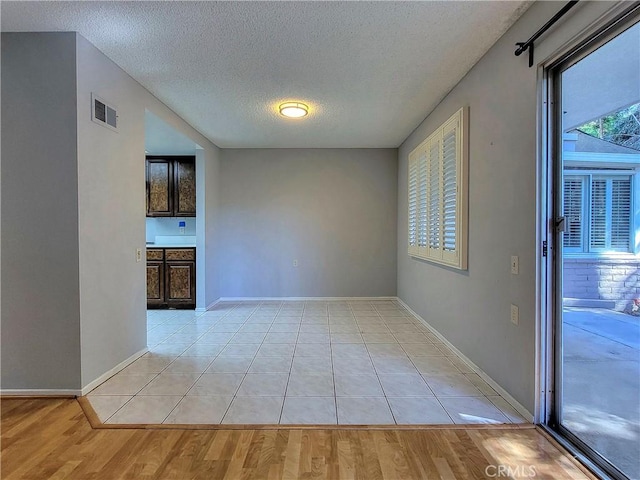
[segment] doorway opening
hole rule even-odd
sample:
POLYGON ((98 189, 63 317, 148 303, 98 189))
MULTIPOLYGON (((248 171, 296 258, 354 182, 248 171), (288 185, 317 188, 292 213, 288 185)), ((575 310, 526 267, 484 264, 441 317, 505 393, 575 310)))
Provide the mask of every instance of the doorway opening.
POLYGON ((196 309, 197 288, 202 289, 196 281, 197 264, 201 262, 196 249, 198 234, 202 235, 202 219, 197 218, 197 207, 198 191, 196 158, 199 147, 195 142, 148 110, 145 113, 145 158, 146 198, 146 261, 147 309, 196 309))

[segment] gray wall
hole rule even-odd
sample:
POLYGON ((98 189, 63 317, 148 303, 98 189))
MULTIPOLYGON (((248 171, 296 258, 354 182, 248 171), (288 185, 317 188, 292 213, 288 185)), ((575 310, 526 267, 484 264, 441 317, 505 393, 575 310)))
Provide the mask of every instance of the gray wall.
MULTIPOLYGON (((398 296, 444 335, 463 353, 487 373, 530 411, 534 411, 535 389, 536 227, 536 154, 538 93, 536 68, 528 68, 527 55, 515 57, 513 53, 515 42, 525 40, 560 8, 565 2, 536 2, 510 30, 504 35, 405 141, 399 150, 398 255, 398 296), (459 272, 410 258, 407 253, 407 156, 414 148, 452 114, 465 104, 470 107, 469 201, 469 241, 468 272, 459 272), (514 277, 510 272, 510 255, 520 255, 520 274, 514 277), (510 324, 510 303, 520 306, 520 325, 510 324)), ((536 61, 540 61, 557 50, 612 6, 606 2, 581 2, 563 21, 536 43, 536 61)))
MULTIPOLYGON (((146 305, 145 262, 136 262, 136 248, 145 249, 144 119, 146 109, 202 147, 215 172, 219 150, 82 37, 73 33, 2 33, 2 202, 4 209, 2 216, 2 389, 77 390, 89 384, 146 346, 146 305), (118 106, 119 128, 118 134, 91 121, 91 92, 118 106)), ((212 230, 207 224, 203 243, 212 245, 212 230)), ((216 191, 212 191, 208 205, 215 208, 216 191)), ((203 276, 202 287, 209 280, 212 275, 203 276)))
POLYGON ((144 89, 79 34, 77 38, 78 77, 78 160, 80 257, 82 385, 86 385, 127 358, 146 347, 146 304, 144 262, 136 263, 136 249, 145 247, 144 135, 144 107, 141 103, 144 89), (118 108, 119 132, 114 132, 91 121, 91 95, 92 91, 118 108))
POLYGON ((80 384, 80 321, 79 298, 77 153, 76 146, 76 72, 75 33, 36 34, 3 33, 1 38, 2 48, 2 184, 2 300, 2 389, 77 389, 80 384))
POLYGON ((219 215, 220 187, 220 172, 221 150, 216 147, 205 150, 199 148, 196 150, 197 214, 196 218, 198 235, 196 239, 197 255, 197 262, 196 279, 197 285, 204 285, 204 288, 197 288, 196 307, 201 309, 209 306, 220 297, 220 286, 218 272, 218 262, 220 249, 218 245, 217 226, 219 215))
POLYGON ((275 149, 235 150, 222 150, 220 221, 218 226, 220 239, 219 279, 222 297, 371 296, 396 295, 396 281, 397 153, 395 149, 275 149), (294 259, 299 261, 298 267, 293 266, 294 259))
MULTIPOLYGON (((145 262, 135 262, 136 248, 145 248, 145 173, 144 169, 145 143, 145 110, 149 111, 169 126, 192 140, 203 148, 208 159, 212 159, 218 149, 193 129, 79 34, 77 38, 78 72, 78 160, 79 196, 82 375, 82 386, 86 385, 124 360, 146 347, 146 297, 145 262), (115 133, 90 120, 91 91, 118 107, 119 132, 115 133)), ((202 270, 204 261, 200 260, 196 268, 202 270)), ((205 233, 205 244, 212 241, 205 233)), ((206 283, 206 276, 199 281, 206 283)))

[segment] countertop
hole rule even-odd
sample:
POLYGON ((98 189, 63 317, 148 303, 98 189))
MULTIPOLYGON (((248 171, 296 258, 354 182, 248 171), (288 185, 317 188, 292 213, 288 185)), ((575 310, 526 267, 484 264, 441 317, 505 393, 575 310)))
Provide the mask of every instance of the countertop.
POLYGON ((153 244, 147 243, 146 246, 147 249, 152 248, 196 248, 196 244, 177 244, 159 243, 155 243, 153 244))

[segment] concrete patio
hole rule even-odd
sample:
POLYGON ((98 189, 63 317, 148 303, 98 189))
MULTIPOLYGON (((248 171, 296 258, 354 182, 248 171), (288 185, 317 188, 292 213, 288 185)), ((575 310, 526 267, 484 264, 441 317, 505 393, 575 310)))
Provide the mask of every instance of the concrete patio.
POLYGON ((563 327, 564 331, 563 361, 564 367, 563 424, 589 445, 620 468, 631 479, 640 479, 640 318, 606 309, 569 307, 564 309, 563 327))

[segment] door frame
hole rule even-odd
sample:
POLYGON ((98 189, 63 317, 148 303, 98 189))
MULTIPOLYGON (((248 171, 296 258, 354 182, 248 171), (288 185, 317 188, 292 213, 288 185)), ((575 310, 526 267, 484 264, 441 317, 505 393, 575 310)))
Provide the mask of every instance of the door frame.
POLYGON ((560 73, 587 56, 619 34, 639 21, 640 2, 626 3, 622 2, 615 5, 604 15, 549 58, 538 66, 538 187, 537 269, 536 342, 536 390, 535 421, 590 469, 600 476, 621 479, 627 478, 620 471, 558 422, 562 406, 558 400, 561 393, 560 372, 562 352, 558 344, 562 334, 562 289, 562 268, 558 268, 561 261, 562 246, 557 244, 560 238, 556 233, 555 219, 560 216, 561 198, 562 163, 561 158, 562 141, 555 128, 561 124, 560 91, 560 73))

